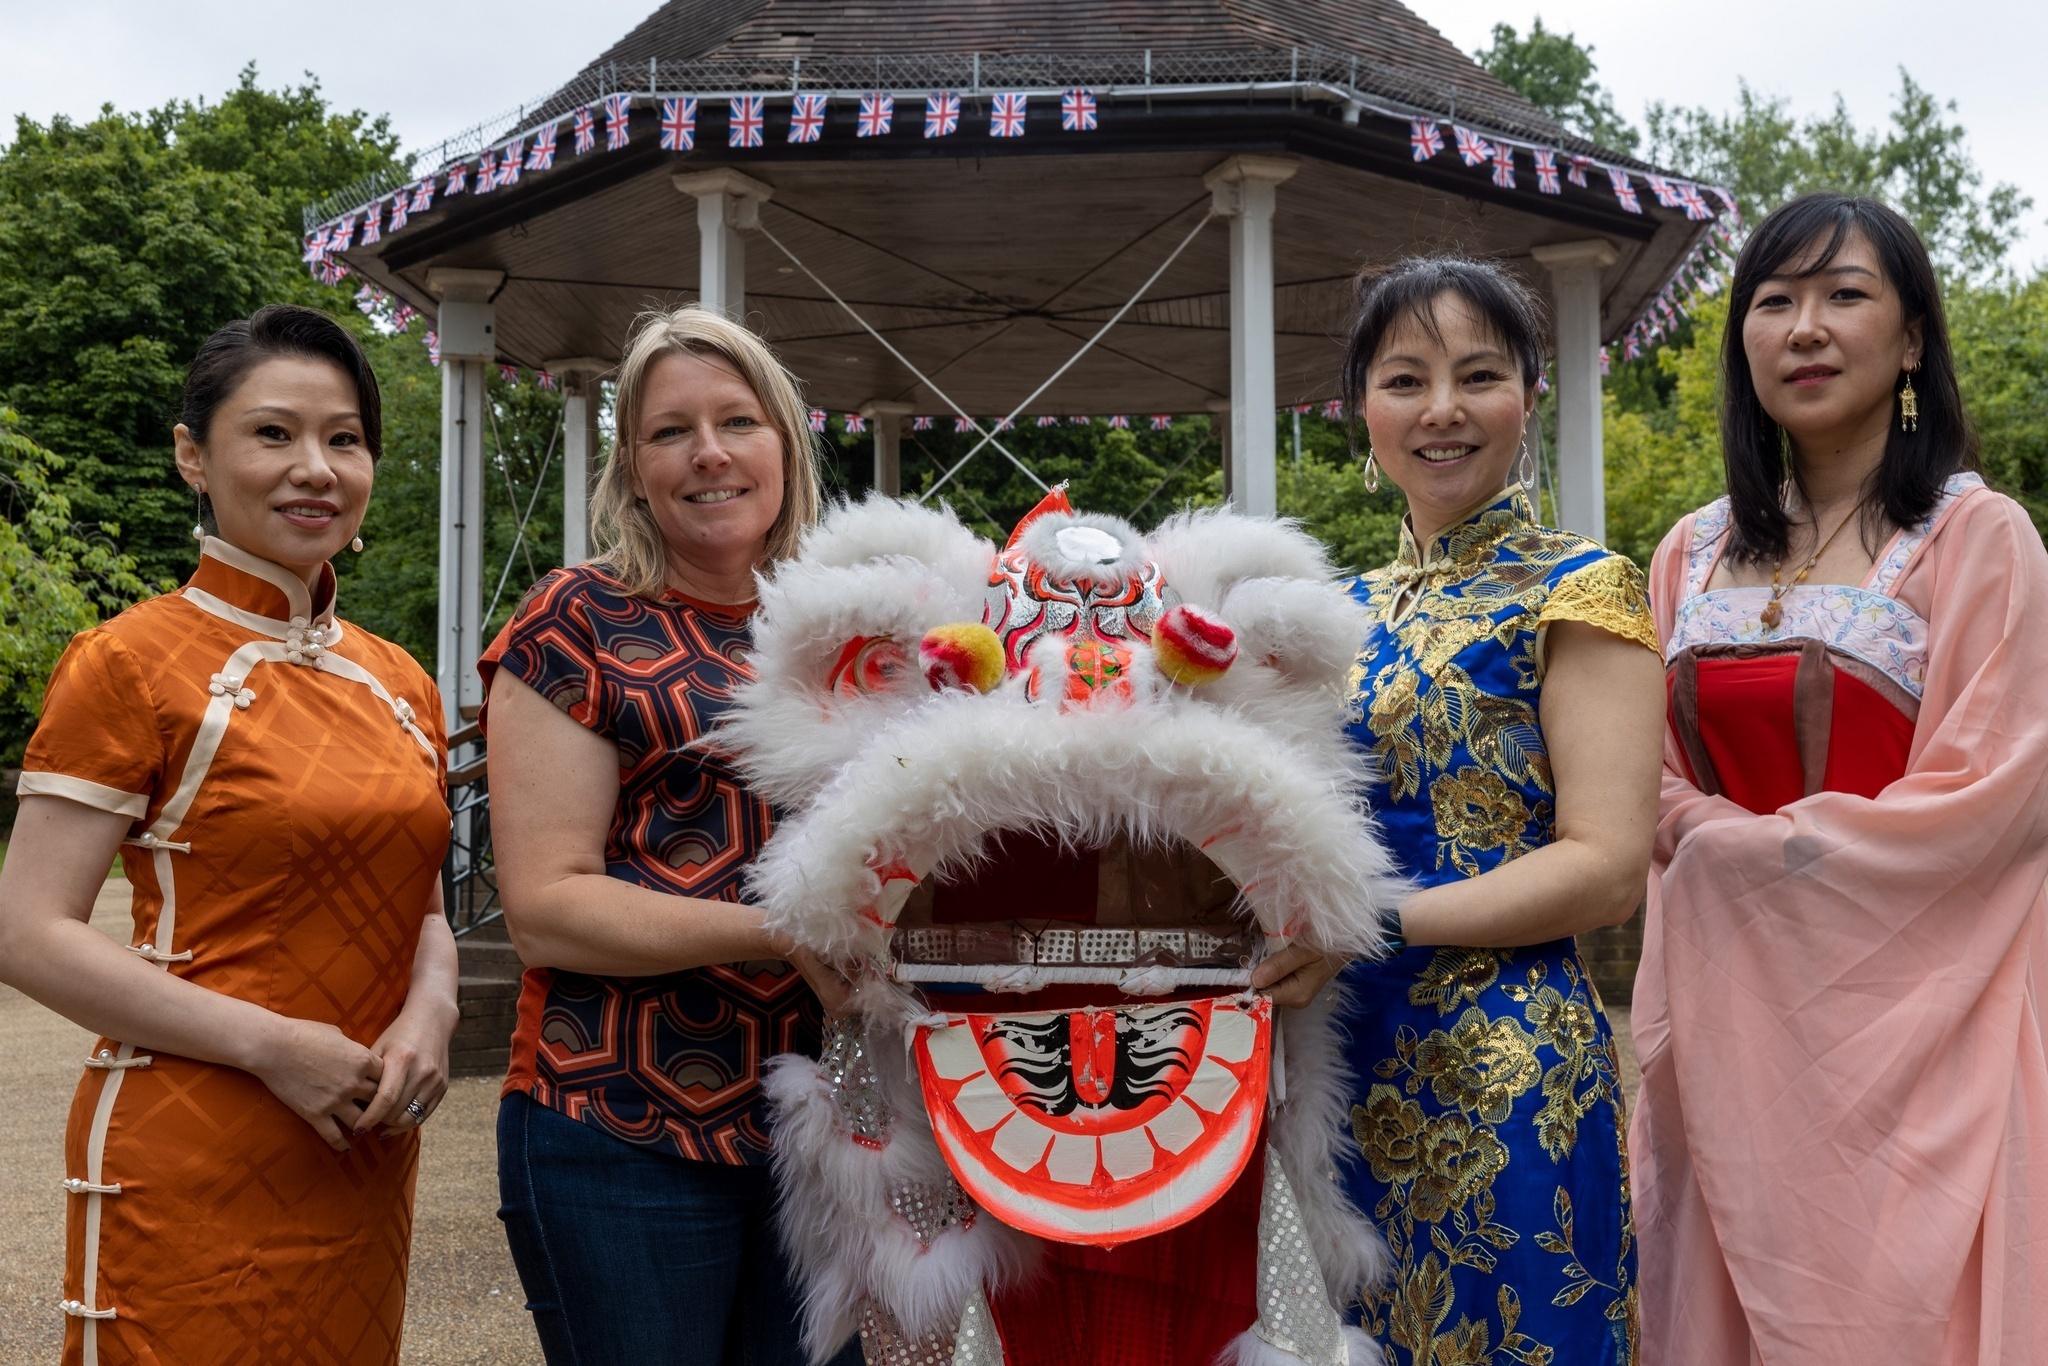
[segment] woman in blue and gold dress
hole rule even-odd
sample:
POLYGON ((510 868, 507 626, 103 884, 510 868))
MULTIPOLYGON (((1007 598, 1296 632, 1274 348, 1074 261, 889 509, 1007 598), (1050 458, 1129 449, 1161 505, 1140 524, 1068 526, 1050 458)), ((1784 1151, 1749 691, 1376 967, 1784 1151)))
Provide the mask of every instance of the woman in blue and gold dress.
MULTIPOLYGON (((1393 1257, 1393 1276, 1362 1305, 1362 1323, 1396 1366, 1477 1366, 1499 1362, 1618 1366, 1633 1362, 1637 1331, 1635 1263, 1617 1050, 1573 934, 1626 920, 1643 898, 1658 788, 1663 683, 1640 571, 1591 541, 1537 525, 1523 483, 1533 474, 1522 439, 1543 357, 1541 312, 1521 285, 1488 264, 1435 257, 1404 262, 1364 285, 1345 368, 1347 402, 1372 437, 1365 478, 1395 482, 1410 506, 1396 560, 1353 584, 1372 621, 1353 670, 1354 740, 1373 755, 1380 779, 1373 806, 1386 840, 1419 890, 1400 907, 1400 944, 1387 960, 1343 968, 1355 1090, 1348 1117, 1357 1157, 1345 1174, 1355 1201, 1379 1220, 1393 1257)), ((1335 968, 1288 949, 1261 970, 1281 1004, 1307 999, 1335 968)))

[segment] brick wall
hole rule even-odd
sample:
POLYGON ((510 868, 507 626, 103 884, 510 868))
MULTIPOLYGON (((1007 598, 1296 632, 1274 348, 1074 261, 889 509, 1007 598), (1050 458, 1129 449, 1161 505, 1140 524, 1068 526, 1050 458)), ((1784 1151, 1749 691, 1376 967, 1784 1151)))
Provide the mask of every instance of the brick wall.
POLYGON ((1604 1003, 1610 1006, 1627 1007, 1632 1004, 1633 983, 1641 956, 1644 917, 1641 908, 1624 924, 1578 936, 1578 944, 1604 1003))

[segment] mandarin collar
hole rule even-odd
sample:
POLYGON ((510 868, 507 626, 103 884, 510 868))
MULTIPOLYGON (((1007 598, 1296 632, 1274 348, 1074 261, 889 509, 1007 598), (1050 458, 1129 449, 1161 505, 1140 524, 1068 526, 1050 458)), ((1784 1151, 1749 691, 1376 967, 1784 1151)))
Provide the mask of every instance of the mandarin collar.
POLYGON ((314 598, 298 575, 280 565, 254 555, 216 536, 202 539, 200 561, 182 593, 204 610, 280 639, 310 630, 322 637, 333 635, 337 584, 332 564, 322 565, 318 612, 314 610, 314 598))
POLYGON ((1428 539, 1426 544, 1417 544, 1410 514, 1402 517, 1395 567, 1413 572, 1466 563, 1491 550, 1517 529, 1534 521, 1533 508, 1525 491, 1520 484, 1513 484, 1473 505, 1428 539))

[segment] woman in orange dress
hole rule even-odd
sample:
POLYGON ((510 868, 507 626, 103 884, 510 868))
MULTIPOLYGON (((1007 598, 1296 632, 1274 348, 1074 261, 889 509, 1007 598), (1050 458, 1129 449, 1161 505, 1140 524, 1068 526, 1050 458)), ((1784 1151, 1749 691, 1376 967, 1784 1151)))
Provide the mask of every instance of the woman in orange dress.
POLYGON ((370 496, 381 433, 378 388, 358 346, 334 321, 308 309, 273 307, 215 333, 192 363, 176 438, 178 472, 201 496, 201 560, 189 583, 75 637, 53 676, 19 784, 22 800, 0 886, 0 977, 96 1034, 67 1124, 62 1200, 68 1201, 65 1363, 397 1362, 403 1314, 419 1124, 442 1096, 455 1009, 455 947, 441 914, 438 873, 447 838, 441 706, 433 682, 405 652, 336 618, 331 556, 352 542, 370 496), (86 923, 116 849, 133 892, 134 933, 124 946, 86 923))

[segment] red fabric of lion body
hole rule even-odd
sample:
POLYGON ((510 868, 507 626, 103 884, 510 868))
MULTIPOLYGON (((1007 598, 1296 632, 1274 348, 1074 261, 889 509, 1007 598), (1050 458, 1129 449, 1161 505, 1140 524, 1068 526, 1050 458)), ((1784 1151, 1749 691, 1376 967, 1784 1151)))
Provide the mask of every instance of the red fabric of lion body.
POLYGON ((1187 1223, 1166 1232, 1109 1249, 1081 1245, 1046 1243, 1042 1270, 1028 1282, 991 1298, 991 1306, 1007 1366, 1199 1366, 1214 1361, 1231 1339, 1249 1328, 1257 1318, 1256 1267, 1264 1158, 1263 1134, 1239 1178, 1211 1207, 1187 1223))

